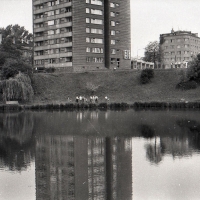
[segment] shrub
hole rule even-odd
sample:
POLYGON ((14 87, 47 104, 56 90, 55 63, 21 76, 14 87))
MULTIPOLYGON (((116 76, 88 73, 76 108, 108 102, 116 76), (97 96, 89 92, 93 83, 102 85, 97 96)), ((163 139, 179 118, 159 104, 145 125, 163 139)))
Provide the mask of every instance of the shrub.
POLYGON ((196 89, 197 87, 197 83, 194 81, 184 81, 186 82, 181 82, 176 85, 176 88, 179 89, 185 90, 196 89))
POLYGON ((54 73, 55 72, 55 68, 53 67, 49 67, 51 68, 47 68, 44 70, 48 73, 54 73))
POLYGON ((152 69, 145 69, 143 70, 142 70, 140 78, 140 82, 143 84, 146 84, 150 82, 153 77, 154 79, 154 70, 152 69))
POLYGON ((121 105, 122 108, 129 108, 129 105, 126 103, 122 102, 121 105))
POLYGON ((197 57, 192 60, 189 64, 188 72, 187 75, 189 79, 189 80, 193 80, 197 82, 198 83, 200 83, 200 54, 198 54, 197 57))
POLYGON ((100 108, 104 108, 107 109, 108 108, 108 104, 106 103, 101 103, 97 106, 100 108))
POLYGON ((121 106, 121 104, 119 103, 111 103, 110 106, 111 109, 119 109, 121 106))

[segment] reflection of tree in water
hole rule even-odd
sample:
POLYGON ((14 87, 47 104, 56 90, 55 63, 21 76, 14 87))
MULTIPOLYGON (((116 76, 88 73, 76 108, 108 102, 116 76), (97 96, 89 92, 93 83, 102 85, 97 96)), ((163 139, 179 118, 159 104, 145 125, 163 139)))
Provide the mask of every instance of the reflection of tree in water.
POLYGON ((144 125, 140 125, 139 127, 141 134, 144 138, 150 139, 150 143, 145 146, 146 150, 146 156, 147 158, 151 163, 158 164, 162 159, 164 148, 165 147, 161 145, 160 138, 159 140, 159 144, 157 140, 158 139, 155 134, 155 131, 153 127, 149 125, 143 124, 144 125), (154 142, 152 144, 152 138, 154 138, 154 142))
POLYGON ((7 114, 2 114, 4 115, 0 117, 1 118, 0 131, 1 136, 12 138, 19 141, 19 143, 23 143, 31 137, 33 129, 34 122, 33 121, 33 117, 31 113, 5 113, 7 114))
POLYGON ((198 121, 185 119, 183 120, 179 120, 176 122, 179 126, 180 127, 188 132, 189 145, 194 149, 200 150, 200 123, 196 122, 198 121))
POLYGON ((3 165, 7 167, 11 170, 15 170, 20 171, 27 167, 33 158, 34 156, 34 139, 32 133, 33 135, 33 127, 34 123, 32 114, 30 113, 7 113, 0 116, 0 122, 1 120, 0 127, 0 161, 1 165, 3 165))
POLYGON ((147 144, 146 147, 146 156, 148 160, 152 163, 157 164, 162 161, 163 154, 162 147, 160 140, 159 139, 159 143, 158 144, 157 138, 156 136, 153 144, 147 144))

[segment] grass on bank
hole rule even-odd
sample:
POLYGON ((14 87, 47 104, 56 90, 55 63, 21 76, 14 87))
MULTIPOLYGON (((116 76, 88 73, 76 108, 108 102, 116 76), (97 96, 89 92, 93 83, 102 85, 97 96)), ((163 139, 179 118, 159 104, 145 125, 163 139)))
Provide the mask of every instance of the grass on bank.
POLYGON ((154 77, 150 83, 144 85, 140 83, 140 77, 141 71, 132 70, 128 71, 114 71, 92 72, 74 73, 70 73, 34 74, 34 86, 35 95, 33 103, 43 103, 45 104, 55 102, 59 104, 66 104, 68 95, 74 104, 75 100, 75 97, 80 95, 85 97, 89 99, 89 97, 95 88, 94 94, 99 97, 99 103, 105 103, 105 96, 108 96, 110 100, 110 103, 117 103, 125 102, 130 104, 136 102, 175 102, 186 101, 195 102, 200 100, 200 91, 199 86, 195 89, 185 91, 176 89, 176 85, 180 82, 181 74, 179 69, 172 69, 168 70, 154 70, 154 77))

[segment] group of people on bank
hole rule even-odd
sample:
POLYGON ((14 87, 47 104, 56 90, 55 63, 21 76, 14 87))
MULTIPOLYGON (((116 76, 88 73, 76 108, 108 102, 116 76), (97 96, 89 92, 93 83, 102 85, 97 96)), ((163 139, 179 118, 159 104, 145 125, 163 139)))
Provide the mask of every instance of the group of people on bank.
MULTIPOLYGON (((88 103, 88 99, 86 97, 82 96, 76 96, 75 101, 77 103, 88 103)), ((99 100, 98 96, 94 95, 92 96, 90 96, 89 99, 89 103, 98 103, 99 101, 99 100)), ((106 102, 109 102, 109 99, 106 95, 105 98, 106 102)), ((71 102, 70 98, 68 96, 67 100, 70 102, 71 102)))
POLYGON ((87 103, 88 101, 88 99, 83 96, 76 96, 76 101, 75 99, 76 103, 87 103))

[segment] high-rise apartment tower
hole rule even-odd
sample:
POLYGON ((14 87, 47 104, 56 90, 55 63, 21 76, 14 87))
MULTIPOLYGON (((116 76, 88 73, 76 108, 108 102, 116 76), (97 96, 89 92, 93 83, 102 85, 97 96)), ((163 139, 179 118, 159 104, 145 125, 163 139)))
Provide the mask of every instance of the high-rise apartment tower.
POLYGON ((34 49, 34 66, 52 67, 59 68, 64 68, 70 71, 76 71, 91 70, 120 68, 122 69, 131 67, 130 52, 131 45, 130 42, 130 0, 33 0, 33 15, 34 49))

